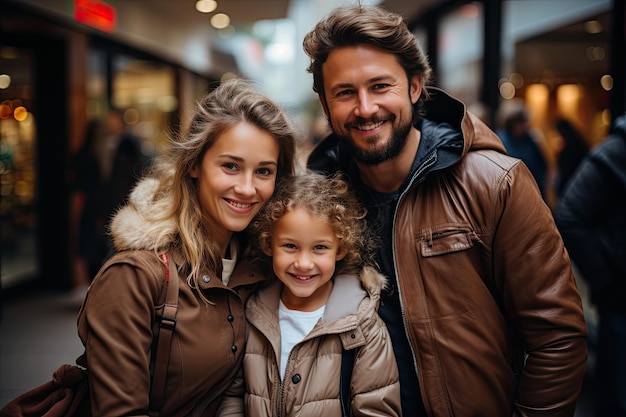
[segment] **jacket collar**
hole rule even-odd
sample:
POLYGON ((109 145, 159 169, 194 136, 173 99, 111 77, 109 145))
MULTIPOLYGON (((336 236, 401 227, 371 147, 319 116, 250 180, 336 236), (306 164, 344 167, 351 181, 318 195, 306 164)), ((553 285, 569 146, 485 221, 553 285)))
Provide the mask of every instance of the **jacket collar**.
MULTIPOLYGON (((378 302, 382 290, 387 284, 387 279, 372 267, 364 267, 358 275, 350 274, 341 274, 334 277, 334 283, 323 317, 324 321, 328 323, 333 322, 341 318, 357 313, 360 303, 369 294, 373 302, 378 302)), ((276 277, 270 286, 259 291, 259 300, 272 311, 278 311, 279 300, 282 287, 282 283, 276 277)))

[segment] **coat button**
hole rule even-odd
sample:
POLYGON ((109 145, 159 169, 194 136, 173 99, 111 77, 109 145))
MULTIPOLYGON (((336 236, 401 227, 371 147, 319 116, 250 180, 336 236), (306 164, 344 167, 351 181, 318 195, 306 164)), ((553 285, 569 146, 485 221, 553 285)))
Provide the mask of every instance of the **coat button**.
POLYGON ((232 345, 231 347, 231 351, 234 353, 237 352, 237 347, 236 345, 232 345))
POLYGON ((298 384, 301 380, 301 376, 299 374, 295 374, 291 379, 294 384, 298 384))
POLYGON ((227 318, 227 319, 229 322, 233 322, 234 321, 234 317, 232 315, 228 315, 227 318))
POLYGON ((207 275, 203 275, 202 277, 202 281, 206 283, 208 283, 210 281, 210 277, 207 275))
POLYGON ((350 337, 353 339, 357 338, 356 337, 356 336, 353 332, 350 337))

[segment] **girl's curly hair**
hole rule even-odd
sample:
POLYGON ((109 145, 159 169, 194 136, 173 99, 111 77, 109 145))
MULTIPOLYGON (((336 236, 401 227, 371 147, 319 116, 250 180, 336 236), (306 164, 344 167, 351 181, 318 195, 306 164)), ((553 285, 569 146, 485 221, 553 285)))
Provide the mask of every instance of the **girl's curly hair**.
POLYGON ((345 273, 356 273, 366 265, 375 266, 374 251, 376 247, 376 240, 367 225, 365 219, 367 211, 360 203, 340 174, 334 174, 327 176, 310 171, 305 173, 279 182, 272 198, 261 210, 250 226, 251 242, 254 248, 252 257, 262 262, 263 267, 269 272, 272 266, 271 257, 264 254, 271 246, 272 233, 277 222, 285 213, 300 208, 305 208, 313 215, 327 221, 340 241, 340 247, 346 251, 346 256, 337 263, 336 274, 345 273))

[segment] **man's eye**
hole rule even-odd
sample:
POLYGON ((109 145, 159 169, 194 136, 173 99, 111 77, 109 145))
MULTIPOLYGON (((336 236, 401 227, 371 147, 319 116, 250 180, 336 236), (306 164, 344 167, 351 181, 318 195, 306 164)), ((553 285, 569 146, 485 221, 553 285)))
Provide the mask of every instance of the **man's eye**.
POLYGON ((351 90, 344 90, 340 91, 335 95, 340 96, 346 96, 351 94, 354 92, 351 90))
POLYGON ((373 87, 373 89, 378 90, 386 88, 390 85, 389 84, 385 84, 379 83, 380 84, 375 84, 373 87))

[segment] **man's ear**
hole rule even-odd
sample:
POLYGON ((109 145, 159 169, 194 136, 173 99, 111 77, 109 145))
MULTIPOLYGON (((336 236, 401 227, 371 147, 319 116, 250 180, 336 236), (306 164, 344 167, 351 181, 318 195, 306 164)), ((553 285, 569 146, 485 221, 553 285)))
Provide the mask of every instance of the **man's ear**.
POLYGON ((410 95, 411 101, 414 105, 418 101, 421 95, 423 85, 422 78, 420 75, 415 75, 411 78, 410 83, 410 95))
POLYGON ((318 93, 318 97, 324 112, 326 116, 327 120, 330 120, 328 107, 324 95, 320 93, 318 93))

